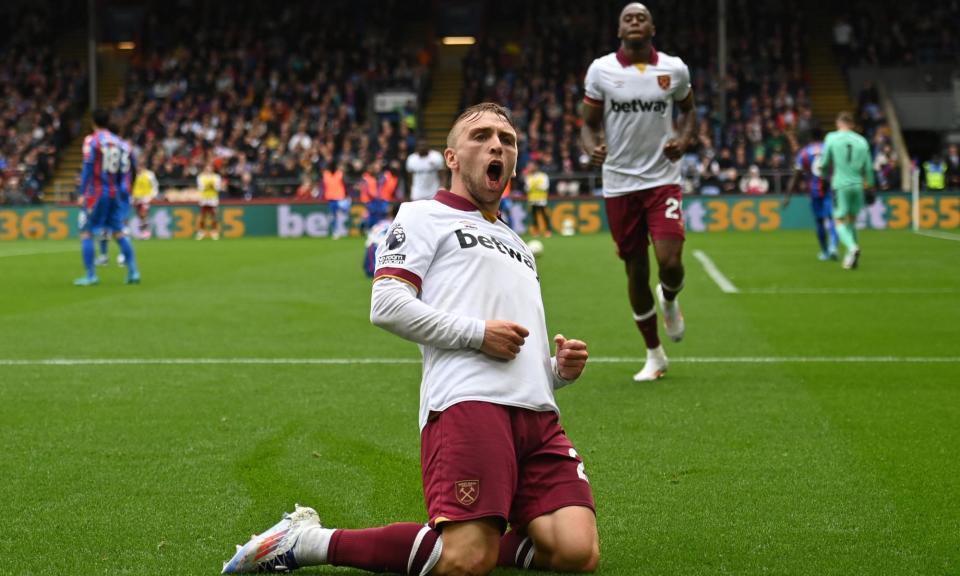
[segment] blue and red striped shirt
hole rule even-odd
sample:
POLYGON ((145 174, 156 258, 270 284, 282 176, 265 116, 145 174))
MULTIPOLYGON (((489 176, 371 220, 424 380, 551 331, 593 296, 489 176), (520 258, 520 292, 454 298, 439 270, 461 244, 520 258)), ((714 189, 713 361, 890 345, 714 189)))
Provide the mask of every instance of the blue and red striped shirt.
POLYGON ((129 200, 130 184, 133 167, 133 158, 129 145, 116 135, 106 129, 99 129, 86 137, 83 144, 83 165, 79 192, 85 197, 85 205, 90 209, 102 196, 125 202, 129 200))
POLYGON ((802 148, 796 157, 795 169, 803 171, 807 175, 810 195, 815 198, 820 198, 826 196, 829 192, 829 184, 828 180, 822 177, 819 168, 819 162, 823 147, 822 142, 816 141, 808 144, 802 148))

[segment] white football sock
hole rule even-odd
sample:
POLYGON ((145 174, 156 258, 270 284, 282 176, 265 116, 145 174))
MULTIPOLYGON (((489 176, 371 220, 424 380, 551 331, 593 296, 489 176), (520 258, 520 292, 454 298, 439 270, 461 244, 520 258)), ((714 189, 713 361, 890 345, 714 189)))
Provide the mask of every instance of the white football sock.
POLYGON ((324 528, 320 526, 312 526, 303 531, 293 549, 294 557, 301 566, 313 566, 327 563, 328 549, 334 529, 324 528))

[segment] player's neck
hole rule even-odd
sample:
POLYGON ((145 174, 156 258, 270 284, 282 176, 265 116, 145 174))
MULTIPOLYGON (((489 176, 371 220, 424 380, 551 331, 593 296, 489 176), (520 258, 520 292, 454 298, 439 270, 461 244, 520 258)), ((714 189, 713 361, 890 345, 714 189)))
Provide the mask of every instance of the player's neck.
POLYGON ((472 195, 461 180, 457 179, 453 179, 451 183, 450 193, 465 199, 475 206, 487 220, 495 220, 497 215, 500 199, 499 195, 494 201, 485 204, 472 195))
POLYGON ((632 65, 633 64, 643 63, 650 64, 653 58, 653 47, 650 39, 642 42, 631 42, 621 41, 621 50, 632 65))

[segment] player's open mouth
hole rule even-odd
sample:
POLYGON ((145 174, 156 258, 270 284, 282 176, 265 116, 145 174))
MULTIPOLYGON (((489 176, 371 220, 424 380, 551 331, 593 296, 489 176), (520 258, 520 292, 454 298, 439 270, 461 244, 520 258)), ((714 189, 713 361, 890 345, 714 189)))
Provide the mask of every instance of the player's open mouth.
POLYGON ((493 187, 499 184, 503 171, 503 164, 498 160, 493 160, 488 166, 486 173, 488 180, 488 184, 493 187))

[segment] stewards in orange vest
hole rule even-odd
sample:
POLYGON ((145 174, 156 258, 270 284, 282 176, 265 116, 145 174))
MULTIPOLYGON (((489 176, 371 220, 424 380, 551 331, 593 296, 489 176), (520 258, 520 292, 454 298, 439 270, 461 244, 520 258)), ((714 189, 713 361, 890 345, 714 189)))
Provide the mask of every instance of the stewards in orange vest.
POLYGON ((348 218, 351 202, 346 192, 343 166, 339 164, 334 171, 332 166, 328 166, 323 172, 324 198, 327 202, 329 212, 333 238, 337 239, 347 235, 347 229, 346 222, 348 218))

